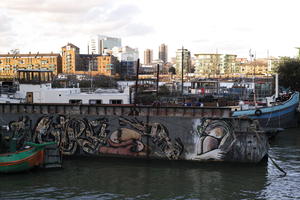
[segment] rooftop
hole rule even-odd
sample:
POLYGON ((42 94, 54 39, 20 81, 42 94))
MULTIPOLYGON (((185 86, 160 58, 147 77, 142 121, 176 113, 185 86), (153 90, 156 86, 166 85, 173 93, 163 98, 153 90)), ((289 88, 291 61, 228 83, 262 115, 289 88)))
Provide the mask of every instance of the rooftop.
POLYGON ((56 56, 60 56, 60 54, 58 53, 38 53, 34 54, 30 53, 26 54, 13 54, 7 53, 9 54, 0 54, 0 57, 11 57, 15 58, 28 57, 39 57, 37 56, 41 57, 56 56))

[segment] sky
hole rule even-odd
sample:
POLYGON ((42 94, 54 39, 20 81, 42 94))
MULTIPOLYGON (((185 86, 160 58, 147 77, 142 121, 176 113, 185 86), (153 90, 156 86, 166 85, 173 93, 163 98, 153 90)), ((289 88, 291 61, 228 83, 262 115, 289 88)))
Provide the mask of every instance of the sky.
POLYGON ((98 34, 122 38, 122 44, 139 49, 140 57, 143 58, 143 51, 147 48, 153 49, 154 59, 158 58, 158 46, 163 43, 168 45, 169 57, 175 56, 175 51, 183 46, 191 51, 192 55, 198 53, 209 53, 236 54, 240 57, 248 57, 250 48, 255 53, 257 58, 261 58, 269 56, 296 56, 297 52, 296 47, 300 46, 300 33, 299 16, 300 0, 294 0, 160 0, 0 0, 0 53, 6 53, 13 49, 19 49, 21 53, 35 52, 46 53, 53 52, 60 53, 61 47, 69 42, 79 47, 82 54, 87 52, 87 43, 90 36, 98 34))

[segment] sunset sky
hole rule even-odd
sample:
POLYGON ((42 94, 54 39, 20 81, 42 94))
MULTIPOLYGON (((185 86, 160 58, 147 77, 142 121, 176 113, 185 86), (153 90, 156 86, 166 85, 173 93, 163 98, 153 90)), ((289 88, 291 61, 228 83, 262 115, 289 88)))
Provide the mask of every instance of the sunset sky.
POLYGON ((199 53, 217 53, 236 54, 240 57, 247 57, 250 48, 255 51, 257 57, 267 57, 267 51, 272 56, 294 56, 298 53, 295 47, 300 46, 300 35, 299 16, 300 0, 295 0, 188 0, 0 0, 0 53, 6 53, 12 49, 19 48, 21 53, 36 52, 60 52, 61 47, 70 42, 80 47, 82 53, 87 53, 87 41, 91 35, 98 34, 118 37, 122 37, 122 44, 139 48, 141 58, 145 48, 154 49, 154 58, 157 58, 158 46, 162 43, 169 45, 169 56, 175 56, 175 51, 183 45, 187 49, 191 50, 192 54, 199 53))

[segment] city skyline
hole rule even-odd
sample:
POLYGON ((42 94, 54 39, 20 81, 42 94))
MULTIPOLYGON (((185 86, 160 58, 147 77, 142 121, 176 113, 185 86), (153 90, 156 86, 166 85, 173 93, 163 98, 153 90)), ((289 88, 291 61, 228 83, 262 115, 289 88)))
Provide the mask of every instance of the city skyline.
POLYGON ((257 57, 267 57, 269 51, 269 56, 296 56, 298 50, 294 48, 300 45, 298 37, 300 30, 297 26, 297 12, 300 2, 292 0, 286 1, 244 1, 230 0, 226 1, 214 0, 209 2, 192 0, 188 1, 166 1, 126 0, 121 1, 113 0, 90 0, 86 2, 64 0, 60 1, 56 0, 30 0, 26 1, 16 0, 0 2, 0 53, 6 53, 12 49, 20 49, 20 53, 37 52, 59 52, 62 45, 70 42, 79 46, 83 53, 87 53, 87 44, 90 36, 98 34, 121 38, 124 46, 139 48, 140 55, 146 49, 154 49, 153 55, 157 55, 156 50, 158 45, 166 43, 170 57, 175 57, 176 50, 183 46, 191 51, 193 55, 197 53, 217 53, 235 54, 239 57, 248 57, 249 48, 256 52, 257 57))

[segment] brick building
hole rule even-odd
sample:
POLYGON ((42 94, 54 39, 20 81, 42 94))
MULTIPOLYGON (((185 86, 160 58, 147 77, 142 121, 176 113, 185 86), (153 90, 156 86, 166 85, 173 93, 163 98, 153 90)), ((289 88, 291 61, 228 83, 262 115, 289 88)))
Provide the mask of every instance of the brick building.
POLYGON ((115 76, 116 74, 117 69, 119 65, 117 58, 111 55, 91 54, 80 54, 80 49, 76 46, 70 43, 66 44, 68 45, 62 47, 62 73, 67 74, 83 74, 98 75, 115 76))
POLYGON ((0 78, 5 79, 11 79, 15 77, 16 75, 17 70, 23 69, 36 70, 48 70, 52 71, 54 75, 56 75, 62 72, 62 59, 60 54, 56 53, 38 53, 34 54, 30 53, 26 54, 18 54, 20 53, 11 54, 7 53, 9 54, 0 54, 0 78))

